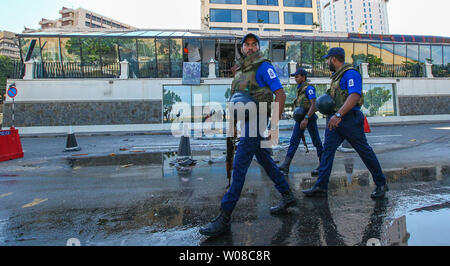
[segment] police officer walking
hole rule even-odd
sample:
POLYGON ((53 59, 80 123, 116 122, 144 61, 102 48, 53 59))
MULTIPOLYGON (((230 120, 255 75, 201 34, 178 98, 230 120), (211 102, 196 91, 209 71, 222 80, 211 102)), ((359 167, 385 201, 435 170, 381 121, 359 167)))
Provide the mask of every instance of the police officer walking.
MULTIPOLYGON (((220 215, 207 225, 199 230, 201 234, 214 237, 222 234, 228 231, 230 227, 231 214, 235 207, 240 196, 245 180, 245 176, 254 156, 256 156, 257 161, 265 170, 267 174, 274 183, 277 190, 281 193, 282 197, 281 203, 278 206, 271 208, 270 212, 275 215, 281 213, 289 207, 296 206, 297 203, 283 174, 273 160, 268 149, 261 148, 261 142, 263 139, 258 132, 256 137, 248 135, 250 121, 245 121, 245 135, 241 136, 236 152, 233 164, 232 183, 230 188, 223 198, 221 204, 221 210, 220 215)), ((279 115, 283 113, 286 96, 280 81, 272 65, 268 59, 264 58, 260 50, 260 44, 258 36, 250 33, 242 39, 242 49, 243 57, 238 65, 232 85, 232 93, 242 92, 246 92, 259 103, 264 102, 270 105, 273 100, 273 94, 275 94, 275 100, 279 105, 279 115)))
MULTIPOLYGON (((320 161, 323 148, 317 125, 317 119, 315 103, 316 101, 316 90, 314 86, 310 85, 307 81, 307 73, 304 69, 300 68, 293 74, 290 76, 294 76, 298 85, 297 96, 293 106, 298 108, 296 110, 301 110, 302 115, 298 118, 294 115, 294 119, 300 119, 303 121, 296 121, 293 131, 288 151, 284 161, 280 167, 280 168, 287 176, 289 173, 289 168, 293 158, 298 148, 305 131, 307 128, 314 145, 317 151, 317 155, 320 161)), ((318 167, 311 172, 313 176, 318 176, 318 167)))
MULTIPOLYGON (((327 127, 325 133, 325 137, 323 153, 320 161, 319 174, 318 180, 312 188, 302 192, 309 197, 323 197, 327 195, 328 184, 336 151, 343 141, 347 140, 358 153, 360 157, 372 175, 376 188, 370 196, 374 199, 383 198, 388 190, 385 176, 382 171, 380 164, 373 150, 368 143, 364 131, 364 116, 360 109, 364 102, 364 96, 362 90, 362 78, 359 72, 349 64, 345 64, 345 51, 341 48, 332 48, 323 58, 327 60, 330 70, 333 72, 330 89, 326 92, 335 101, 335 106, 331 113, 327 113, 327 127)), ((321 113, 320 101, 319 97, 316 105, 321 113)))

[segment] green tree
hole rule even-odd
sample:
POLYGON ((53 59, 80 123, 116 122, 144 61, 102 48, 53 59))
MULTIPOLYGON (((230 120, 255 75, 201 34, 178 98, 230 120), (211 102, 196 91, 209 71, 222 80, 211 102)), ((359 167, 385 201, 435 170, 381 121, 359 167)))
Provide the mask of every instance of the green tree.
POLYGON ((11 58, 1 55, 0 56, 0 103, 4 102, 3 101, 3 97, 5 93, 6 90, 7 80, 10 76, 12 74, 13 68, 13 62, 11 58))
POLYGON ((375 116, 378 112, 381 107, 392 98, 392 96, 389 90, 382 87, 374 87, 376 88, 372 89, 365 93, 365 98, 364 107, 369 110, 370 117, 371 116, 375 116))
POLYGON ((164 107, 163 115, 166 123, 171 121, 170 116, 173 109, 173 105, 178 102, 182 102, 182 100, 180 96, 173 92, 172 91, 164 90, 164 95, 163 99, 164 107))
POLYGON ((91 63, 96 62, 112 61, 116 62, 118 60, 117 51, 117 40, 110 38, 71 38, 66 44, 66 49, 69 54, 73 54, 78 55, 80 52, 80 46, 81 44, 82 56, 82 61, 91 63))

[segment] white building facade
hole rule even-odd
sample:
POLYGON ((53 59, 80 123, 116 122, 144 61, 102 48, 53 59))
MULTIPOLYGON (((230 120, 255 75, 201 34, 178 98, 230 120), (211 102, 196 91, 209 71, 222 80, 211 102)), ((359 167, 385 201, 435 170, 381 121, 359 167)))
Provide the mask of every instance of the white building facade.
POLYGON ((321 25, 323 31, 338 32, 362 33, 367 34, 389 34, 389 27, 387 7, 388 0, 320 0, 321 10, 321 25))

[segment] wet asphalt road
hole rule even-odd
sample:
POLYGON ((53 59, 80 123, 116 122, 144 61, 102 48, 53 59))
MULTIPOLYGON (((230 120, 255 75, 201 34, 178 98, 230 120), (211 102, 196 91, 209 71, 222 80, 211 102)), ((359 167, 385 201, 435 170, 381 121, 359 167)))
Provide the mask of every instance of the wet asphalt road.
MULTIPOLYGON (((374 187, 372 180, 356 153, 337 152, 328 199, 309 199, 303 197, 301 190, 310 187, 314 181, 308 173, 317 166, 317 158, 299 149, 289 176, 289 181, 298 199, 299 206, 282 217, 270 216, 269 208, 277 204, 281 197, 256 161, 252 163, 241 198, 233 215, 231 233, 218 238, 207 238, 198 234, 198 229, 217 215, 220 201, 227 187, 223 149, 216 147, 202 149, 193 154, 197 164, 189 175, 183 175, 168 164, 176 158, 175 153, 156 153, 161 157, 145 165, 122 165, 72 168, 66 163, 47 158, 60 156, 50 154, 51 144, 40 152, 48 156, 24 158, 21 162, 0 163, 0 245, 39 245, 64 246, 70 238, 77 238, 82 245, 193 246, 206 245, 266 246, 335 245, 366 245, 370 239, 379 239, 382 245, 450 245, 450 128, 448 124, 437 124, 400 127, 376 127, 368 139, 376 151, 390 184, 390 192, 385 200, 373 201, 369 196, 374 187)), ((283 147, 275 151, 275 159, 281 159, 285 154, 283 147)), ((25 138, 23 142, 24 148, 37 153, 26 143, 34 140, 25 138)), ((132 139, 137 142, 147 136, 139 136, 132 139)))

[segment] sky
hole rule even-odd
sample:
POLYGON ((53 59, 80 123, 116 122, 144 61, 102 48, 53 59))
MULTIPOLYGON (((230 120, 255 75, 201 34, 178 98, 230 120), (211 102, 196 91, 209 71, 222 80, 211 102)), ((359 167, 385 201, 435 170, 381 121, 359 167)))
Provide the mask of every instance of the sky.
MULTIPOLYGON (((0 30, 4 30, 21 33, 24 27, 38 29, 41 18, 56 19, 60 17, 59 11, 63 6, 73 8, 82 7, 138 28, 155 29, 200 29, 200 0, 78 0, 0 0, 0 30)), ((450 37, 450 27, 448 10, 450 10, 450 0, 389 0, 388 5, 390 34, 425 35, 430 35, 450 37)))

